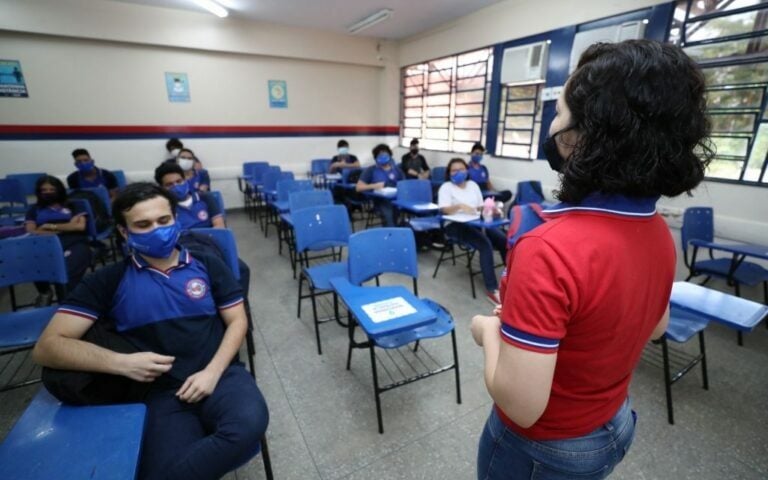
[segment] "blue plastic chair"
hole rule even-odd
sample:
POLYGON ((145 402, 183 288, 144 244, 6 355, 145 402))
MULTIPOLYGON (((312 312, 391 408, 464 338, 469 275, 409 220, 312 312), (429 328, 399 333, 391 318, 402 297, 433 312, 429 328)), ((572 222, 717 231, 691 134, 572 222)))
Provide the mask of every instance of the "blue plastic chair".
POLYGON ((333 204, 333 198, 330 190, 302 190, 289 193, 288 212, 280 214, 280 218, 281 224, 284 230, 289 249, 289 253, 294 280, 296 277, 296 268, 297 258, 295 252, 295 240, 293 230, 293 222, 290 212, 303 208, 333 204))
POLYGON ((341 259, 341 248, 347 245, 351 234, 351 227, 347 211, 342 205, 329 205, 303 208, 291 212, 295 238, 295 247, 297 262, 303 266, 299 277, 297 311, 297 316, 301 319, 301 303, 303 299, 310 298, 312 303, 313 319, 318 350, 318 354, 323 355, 319 330, 319 324, 334 320, 342 325, 338 311, 338 299, 332 288, 330 281, 333 277, 347 277, 347 263, 339 261, 310 266, 309 252, 333 251, 339 247, 338 259, 341 259), (334 317, 319 319, 317 311, 317 297, 329 293, 333 295, 334 317), (306 279, 309 291, 308 295, 303 295, 303 284, 306 279))
POLYGON ((218 208, 222 215, 222 218, 226 219, 226 211, 222 194, 220 191, 209 191, 208 194, 213 198, 216 203, 218 208))
POLYGON ((278 232, 278 240, 279 254, 282 255, 283 243, 286 242, 290 245, 290 225, 282 221, 281 214, 288 213, 290 209, 289 197, 292 193, 302 191, 311 191, 314 187, 312 181, 308 180, 280 180, 277 184, 277 195, 275 200, 269 204, 273 211, 272 216, 278 232))
POLYGON ((310 165, 309 177, 316 188, 326 188, 325 178, 325 174, 329 173, 331 163, 331 159, 312 159, 310 165))
POLYGON ((63 298, 64 288, 68 281, 63 249, 58 236, 54 235, 31 235, 11 238, 0 241, 0 288, 9 287, 10 291, 12 310, 31 305, 18 305, 13 286, 18 284, 34 282, 47 282, 57 285, 56 291, 58 299, 63 298))
POLYGON ((260 184, 263 174, 269 167, 268 162, 258 161, 246 162, 242 164, 242 173, 238 178, 238 187, 243 195, 244 207, 249 214, 249 218, 253 219, 254 212, 258 198, 257 185, 260 184))
POLYGON ((508 218, 511 222, 508 229, 507 246, 509 252, 520 237, 531 230, 545 222, 542 216, 542 210, 539 204, 531 203, 532 204, 513 205, 508 212, 508 218))
MULTIPOLYGON (((379 337, 363 342, 357 342, 354 338, 355 324, 350 317, 348 322, 349 340, 347 360, 347 370, 351 369, 351 357, 353 348, 370 348, 370 354, 379 432, 383 434, 383 424, 380 400, 380 394, 394 387, 409 383, 450 370, 455 370, 457 403, 461 403, 459 364, 454 322, 449 312, 437 303, 429 299, 423 301, 433 310, 436 316, 435 322, 409 330, 379 337), (423 361, 409 367, 416 373, 410 377, 394 381, 389 385, 379 386, 374 347, 385 349, 395 349, 414 343, 413 351, 417 351, 420 341, 424 339, 440 337, 450 333, 451 337, 454 360, 453 364, 441 366, 435 363, 435 367, 425 369, 423 361)), ((359 285, 375 278, 378 286, 378 277, 383 274, 395 273, 407 276, 412 278, 414 294, 418 296, 418 265, 416 245, 413 232, 406 228, 376 228, 352 234, 349 241, 349 280, 352 284, 359 285)), ((406 357, 401 355, 403 361, 407 362, 406 357)))
POLYGON ((104 186, 96 186, 98 187, 83 188, 79 190, 90 191, 96 194, 99 198, 106 209, 108 215, 112 216, 112 210, 111 208, 112 204, 109 192, 104 186))
POLYGON ((412 179, 397 181, 397 200, 405 202, 428 203, 432 201, 432 195, 431 182, 428 180, 412 179))
POLYGON ((431 178, 430 180, 433 188, 439 188, 446 181, 445 176, 446 171, 446 167, 439 166, 432 169, 431 178))
MULTIPOLYGON (((742 261, 731 276, 730 273, 733 261, 732 257, 725 257, 715 258, 713 252, 709 249, 709 259, 697 261, 698 247, 694 246, 691 257, 688 256, 689 242, 695 239, 710 242, 714 242, 714 228, 713 209, 709 207, 688 207, 684 212, 681 230, 681 240, 685 266, 690 270, 686 282, 695 276, 707 275, 701 285, 706 284, 712 276, 732 281, 736 296, 741 296, 740 285, 756 286, 763 283, 764 303, 768 304, 768 269, 754 262, 742 261)), ((743 344, 743 332, 737 332, 739 345, 743 344)))
POLYGON ((124 189, 127 185, 127 180, 125 174, 123 170, 111 170, 111 173, 113 173, 117 181, 118 189, 120 190, 124 189))
MULTIPOLYGON (((28 209, 28 204, 27 197, 24 193, 21 182, 16 179, 7 179, 0 179, 0 203, 8 205, 0 206, 0 216, 9 216, 1 220, 0 224, 9 225, 17 224, 15 215, 24 215, 28 209)), ((20 216, 19 221, 24 219, 20 216)))
POLYGON ((526 181, 518 182, 517 187, 517 191, 512 203, 512 205, 520 205, 532 203, 536 203, 540 204, 544 203, 545 199, 540 181, 532 181, 526 181))
POLYGON ((113 261, 117 261, 117 247, 115 243, 114 232, 114 226, 110 225, 99 232, 97 227, 93 210, 90 203, 84 199, 72 199, 71 202, 78 206, 79 210, 86 213, 86 233, 89 238, 92 246, 101 251, 100 257, 102 265, 106 264, 103 254, 110 254, 113 261), (108 246, 101 243, 108 240, 108 246))
MULTIPOLYGON (((281 169, 279 166, 268 166, 257 175, 253 181, 249 181, 250 189, 252 193, 252 212, 258 219, 260 227, 263 231, 264 227, 264 220, 266 217, 266 197, 264 193, 264 185, 265 177, 276 175, 278 180, 281 169)), ((276 186, 277 179, 272 182, 276 186)))
POLYGON ((25 196, 35 196, 35 186, 38 179, 47 174, 43 172, 44 173, 28 173, 10 174, 6 175, 6 179, 14 179, 18 180, 21 184, 22 192, 25 196))

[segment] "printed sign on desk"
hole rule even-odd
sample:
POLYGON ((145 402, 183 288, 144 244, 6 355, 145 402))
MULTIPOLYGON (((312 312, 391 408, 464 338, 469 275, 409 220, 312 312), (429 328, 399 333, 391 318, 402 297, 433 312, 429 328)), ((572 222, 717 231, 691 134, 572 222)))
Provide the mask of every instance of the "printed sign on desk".
POLYGON ((28 97, 28 93, 20 62, 15 60, 0 60, 0 97, 28 97))
POLYGON ((165 72, 165 78, 169 102, 190 102, 190 93, 188 77, 186 73, 179 73, 165 72))
POLYGON ((368 304, 362 306, 363 311, 368 315, 372 322, 379 323, 387 321, 416 313, 416 309, 402 297, 393 298, 368 304))
POLYGON ((268 80, 269 100, 270 108, 287 108, 287 85, 285 80, 268 80))

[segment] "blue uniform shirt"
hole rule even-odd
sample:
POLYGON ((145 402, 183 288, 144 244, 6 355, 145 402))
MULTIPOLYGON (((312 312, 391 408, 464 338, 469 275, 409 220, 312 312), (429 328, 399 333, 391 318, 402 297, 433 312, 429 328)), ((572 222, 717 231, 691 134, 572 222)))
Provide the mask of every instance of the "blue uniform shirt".
POLYGON ((185 230, 197 228, 208 228, 212 227, 212 220, 222 215, 218 205, 214 198, 210 195, 204 192, 191 193, 192 200, 192 204, 187 207, 181 204, 177 206, 177 220, 180 224, 181 229, 185 230))
POLYGON ((470 179, 479 185, 481 189, 485 189, 489 178, 488 170, 486 166, 469 162, 468 175, 470 179))
POLYGON ((97 176, 92 180, 88 180, 79 170, 72 173, 67 177, 67 184, 70 189, 74 189, 95 188, 103 185, 108 190, 118 188, 117 180, 113 173, 105 169, 94 167, 97 171, 97 176))
POLYGON ((178 265, 164 272, 151 266, 139 255, 133 255, 122 262, 105 267, 86 277, 68 296, 57 311, 97 321, 114 321, 115 329, 140 351, 148 351, 176 357, 171 370, 155 381, 154 388, 177 388, 192 374, 205 368, 219 348, 225 328, 219 312, 243 303, 242 289, 226 265, 216 257, 198 254, 194 257, 183 247, 180 252, 178 265))
POLYGON ((373 184, 382 182, 385 183, 385 187, 396 187, 398 181, 403 180, 405 177, 402 171, 399 167, 393 165, 389 170, 385 170, 378 165, 374 165, 366 168, 362 173, 360 177, 361 181, 367 184, 373 184))
POLYGON ((210 190, 210 177, 207 170, 203 169, 199 170, 195 170, 194 175, 186 180, 190 185, 191 191, 199 191, 202 185, 206 185, 210 190))

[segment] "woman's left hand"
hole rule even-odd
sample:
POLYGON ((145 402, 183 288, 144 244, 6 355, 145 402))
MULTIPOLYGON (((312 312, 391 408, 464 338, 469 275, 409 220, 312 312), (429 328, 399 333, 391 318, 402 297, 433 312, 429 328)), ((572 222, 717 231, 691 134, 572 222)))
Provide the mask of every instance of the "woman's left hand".
POLYGON ((477 315, 473 317, 471 324, 471 332, 474 340, 478 346, 483 346, 483 339, 485 332, 491 329, 496 332, 500 327, 500 319, 496 316, 491 316, 477 315))

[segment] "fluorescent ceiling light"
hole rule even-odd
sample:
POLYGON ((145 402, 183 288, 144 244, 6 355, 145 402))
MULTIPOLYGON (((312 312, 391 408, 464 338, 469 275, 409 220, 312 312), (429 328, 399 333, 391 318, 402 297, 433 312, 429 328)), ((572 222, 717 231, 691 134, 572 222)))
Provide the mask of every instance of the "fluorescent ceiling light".
POLYGON ((228 17, 228 11, 223 7, 214 1, 212 0, 191 0, 196 4, 201 7, 207 10, 211 13, 221 18, 228 17))
POLYGON ((394 10, 388 9, 383 9, 367 17, 348 27, 348 31, 351 35, 373 26, 391 17, 394 10))

